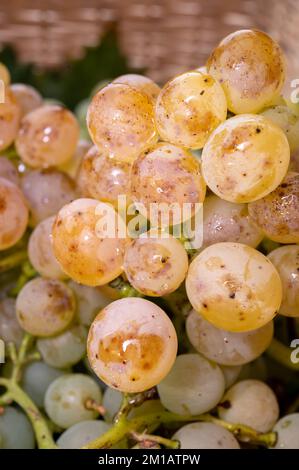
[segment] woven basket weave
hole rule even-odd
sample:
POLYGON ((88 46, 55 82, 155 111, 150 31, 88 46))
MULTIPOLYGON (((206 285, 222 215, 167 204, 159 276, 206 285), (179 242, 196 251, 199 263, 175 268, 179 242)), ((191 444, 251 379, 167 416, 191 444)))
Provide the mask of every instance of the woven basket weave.
POLYGON ((120 45, 127 57, 131 66, 138 68, 146 68, 148 75, 160 82, 184 70, 204 64, 208 54, 221 38, 236 29, 254 27, 265 30, 278 40, 287 54, 289 67, 289 76, 294 78, 299 75, 299 0, 294 0, 2 0, 0 4, 0 45, 9 43, 15 46, 22 61, 35 63, 42 68, 62 66, 68 59, 80 57, 84 52, 84 47, 97 44, 102 35, 114 24, 117 28, 120 45))

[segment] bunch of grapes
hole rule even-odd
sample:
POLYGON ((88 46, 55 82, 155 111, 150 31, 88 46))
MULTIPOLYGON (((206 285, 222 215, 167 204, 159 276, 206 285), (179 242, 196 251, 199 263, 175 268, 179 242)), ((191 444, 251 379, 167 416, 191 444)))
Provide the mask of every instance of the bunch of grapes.
POLYGON ((296 378, 297 367, 287 343, 299 332, 299 175, 295 162, 299 147, 299 115, 280 94, 285 78, 285 60, 279 45, 263 31, 241 30, 228 36, 213 50, 205 66, 176 76, 161 88, 149 78, 134 74, 121 76, 99 89, 90 102, 86 118, 91 141, 79 140, 79 126, 75 115, 60 105, 46 104, 38 92, 25 84, 11 85, 7 68, 0 66, 0 77, 5 84, 5 102, 0 107, 0 337, 5 345, 6 362, 0 370, 0 448, 168 448, 199 449, 252 447, 299 448, 299 400, 281 390, 286 376, 296 378), (269 386, 274 369, 280 388, 269 386))

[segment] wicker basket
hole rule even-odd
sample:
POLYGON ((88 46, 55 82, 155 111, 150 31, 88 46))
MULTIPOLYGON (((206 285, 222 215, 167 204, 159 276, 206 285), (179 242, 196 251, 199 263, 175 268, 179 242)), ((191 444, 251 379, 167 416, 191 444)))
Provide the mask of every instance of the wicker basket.
POLYGON ((63 65, 68 59, 78 57, 84 53, 84 47, 97 44, 100 38, 112 25, 116 25, 121 47, 128 58, 130 66, 146 68, 150 76, 159 82, 163 82, 171 76, 184 70, 203 64, 212 47, 223 37, 233 30, 249 27, 255 27, 267 31, 280 42, 288 57, 290 78, 299 76, 299 34, 298 30, 299 18, 299 0, 63 0, 2 0, 0 7, 0 44, 10 43, 15 46, 22 61, 35 63, 42 68, 49 68, 63 65))

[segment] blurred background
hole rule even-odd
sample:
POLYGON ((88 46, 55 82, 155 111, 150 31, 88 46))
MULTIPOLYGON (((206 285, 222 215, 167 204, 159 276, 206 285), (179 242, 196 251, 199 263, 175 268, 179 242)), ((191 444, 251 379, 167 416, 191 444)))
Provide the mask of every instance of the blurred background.
POLYGON ((144 73, 161 84, 175 74, 203 65, 211 50, 225 35, 237 29, 253 27, 266 31, 279 41, 288 56, 289 79, 299 77, 299 0, 8 0, 0 0, 0 60, 9 67, 14 82, 26 82, 38 88, 45 97, 55 98, 73 109, 93 92, 98 82, 132 71, 144 73))

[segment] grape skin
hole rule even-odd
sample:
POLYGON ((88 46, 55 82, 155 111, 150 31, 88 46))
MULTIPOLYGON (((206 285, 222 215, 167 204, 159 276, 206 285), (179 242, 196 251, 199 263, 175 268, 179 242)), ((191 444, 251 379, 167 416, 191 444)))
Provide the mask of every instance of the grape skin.
POLYGON ((145 295, 154 296, 161 296, 166 295, 176 290, 184 280, 188 269, 188 256, 181 242, 169 235, 165 238, 160 234, 154 231, 150 231, 133 241, 126 251, 124 261, 124 271, 131 285, 137 290, 145 295))
POLYGON ((272 339, 274 330, 273 321, 271 321, 260 328, 246 332, 232 332, 217 328, 211 323, 204 319, 205 318, 193 309, 186 320, 186 330, 188 338, 195 349, 209 359, 225 366, 233 366, 242 365, 251 362, 262 354, 268 347, 272 339))
POLYGON ((93 379, 86 375, 77 373, 64 375, 54 380, 47 389, 44 403, 46 412, 51 420, 56 424, 64 429, 82 421, 90 420, 96 418, 98 414, 95 410, 90 410, 85 407, 86 401, 89 399, 94 400, 97 404, 101 404, 101 390, 93 379))
POLYGON ((299 148, 299 117, 290 109, 286 106, 279 105, 268 108, 261 113, 262 115, 271 120, 283 130, 288 140, 290 148, 291 155, 295 153, 299 148))
POLYGON ((13 93, 9 87, 5 87, 5 102, 0 104, 0 151, 7 149, 13 142, 18 132, 20 122, 21 112, 20 108, 15 97, 13 93))
POLYGON ((18 173, 17 169, 13 163, 7 158, 6 159, 5 154, 2 156, 0 156, 0 177, 8 180, 12 183, 18 186, 19 186, 20 182, 19 174, 18 173))
POLYGON ((92 286, 103 285, 114 279, 122 273, 124 252, 128 242, 126 235, 126 228, 123 220, 114 210, 112 206, 93 199, 82 199, 78 199, 63 207, 59 212, 55 220, 52 232, 54 253, 64 272, 75 281, 83 284, 92 286), (101 225, 101 218, 103 217, 108 221, 106 225, 111 223, 113 231, 112 235, 105 233, 105 227, 101 225))
POLYGON ((15 83, 11 85, 11 89, 21 110, 21 116, 24 116, 35 109, 39 107, 43 104, 43 100, 41 95, 36 89, 29 85, 20 83, 15 83))
POLYGON ((5 406, 3 414, 0 415, 0 449, 34 449, 35 445, 35 441, 34 434, 31 423, 24 413, 18 409, 11 406, 5 406))
POLYGON ((170 370, 175 359, 177 351, 177 336, 172 323, 163 310, 148 300, 132 297, 118 300, 111 303, 100 312, 92 324, 89 332, 87 344, 88 357, 92 368, 98 377, 105 382, 108 386, 122 391, 131 393, 144 391, 158 384, 170 370))
POLYGON ((295 245, 286 245, 271 251, 268 257, 278 271, 282 282, 283 293, 283 297, 281 305, 279 309, 279 313, 286 316, 295 317, 299 317, 299 246, 295 245))
POLYGON ((60 449, 79 449, 87 444, 91 441, 99 437, 110 429, 111 425, 108 424, 103 421, 95 420, 86 420, 75 424, 70 427, 60 435, 56 443, 60 449))
POLYGON ((279 45, 270 37, 266 33, 259 31, 250 29, 237 31, 224 38, 211 54, 206 64, 208 72, 220 82, 226 95, 229 110, 235 114, 246 113, 253 113, 257 112, 268 105, 279 95, 285 79, 285 60, 284 55, 279 45))
POLYGON ((294 413, 283 416, 274 426, 273 431, 277 432, 278 437, 277 441, 275 445, 275 449, 299 449, 299 413, 294 413))
POLYGON ((299 204, 299 173, 291 172, 286 175, 282 183, 272 192, 265 197, 248 205, 250 216, 254 222, 264 233, 268 238, 276 242, 283 243, 299 243, 299 212, 298 208, 299 204))
POLYGON ((96 315, 100 310, 108 305, 112 300, 105 291, 103 285, 103 288, 94 288, 89 286, 85 286, 77 283, 73 281, 69 281, 68 285, 72 290, 75 295, 76 299, 76 317, 79 323, 89 327, 94 319, 96 315))
POLYGON ((202 167, 203 175, 209 188, 222 199, 232 202, 239 203, 252 202, 269 194, 280 184, 287 172, 290 160, 290 151, 287 139, 282 130, 271 121, 260 115, 245 114, 230 118, 219 126, 211 135, 203 150, 202 157, 202 167))
POLYGON ((13 246, 21 239, 27 227, 29 214, 27 205, 23 194, 19 188, 8 180, 0 177, 0 251, 13 246))
POLYGON ((137 89, 147 95, 147 96, 154 104, 161 90, 159 86, 155 82, 149 78, 145 76, 137 74, 126 74, 118 77, 111 83, 125 84, 137 89))
POLYGON ((52 227, 55 217, 53 216, 42 221, 36 226, 29 239, 28 248, 28 257, 35 270, 42 276, 52 279, 64 280, 66 277, 65 273, 61 269, 54 255, 52 245, 52 227))
POLYGON ((225 389, 227 389, 233 385, 237 380, 242 370, 242 366, 228 366, 222 365, 220 367, 224 376, 225 382, 225 389))
POLYGON ((176 145, 194 149, 202 148, 212 131, 222 122, 226 119, 227 111, 227 105, 225 95, 219 83, 210 75, 202 73, 198 71, 191 71, 178 76, 170 80, 162 89, 157 99, 155 110, 155 114, 158 131, 162 139, 176 145))
POLYGON ((147 96, 136 89, 124 84, 113 83, 99 90, 92 100, 88 108, 87 115, 87 125, 91 138, 100 151, 112 157, 129 162, 132 162, 140 153, 148 148, 156 142, 158 138, 154 120, 154 116, 153 105, 147 96))
POLYGON ((18 348, 23 340, 24 332, 20 326, 16 316, 16 303, 14 299, 6 297, 0 300, 0 338, 6 343, 13 342, 18 348))
POLYGON ((202 356, 198 354, 182 354, 177 357, 173 366, 169 373, 157 386, 161 402, 163 406, 172 412, 184 415, 195 415, 207 412, 216 406, 219 402, 223 394, 225 386, 225 382, 223 374, 221 370, 217 365, 212 363, 202 356))
POLYGON ((186 280, 186 288, 188 297, 193 307, 197 311, 207 320, 218 328, 233 332, 244 332, 257 329, 272 320, 280 306, 282 298, 282 287, 280 278, 274 266, 266 257, 256 250, 248 246, 242 244, 223 242, 211 246, 202 251, 190 264, 186 280))
POLYGON ((79 136, 79 127, 75 117, 69 110, 57 105, 44 105, 32 111, 24 116, 15 142, 17 151, 24 163, 34 168, 46 168, 62 164, 70 160, 76 149, 79 136))
POLYGON ((35 336, 48 337, 59 333, 67 327, 73 319, 75 311, 75 300, 72 292, 62 281, 48 279, 39 277, 27 282, 18 295, 16 305, 17 318, 22 328, 27 332, 35 336))
POLYGON ((181 449, 239 449, 240 447, 233 434, 221 427, 212 423, 207 423, 197 422, 188 424, 179 429, 172 437, 172 440, 179 440, 181 449))
POLYGON ((72 157, 69 161, 62 165, 59 165, 58 169, 65 173, 71 178, 76 180, 77 181, 78 176, 79 168, 83 159, 87 152, 91 149, 92 145, 90 141, 84 139, 80 139, 78 142, 76 149, 72 157))
POLYGON ((221 407, 221 403, 218 407, 218 412, 220 418, 232 423, 238 423, 246 425, 260 432, 266 432, 270 431, 276 422, 279 416, 279 406, 276 397, 271 389, 263 382, 256 380, 244 380, 233 385, 225 394, 222 401, 224 403, 228 402, 230 406, 221 407))

